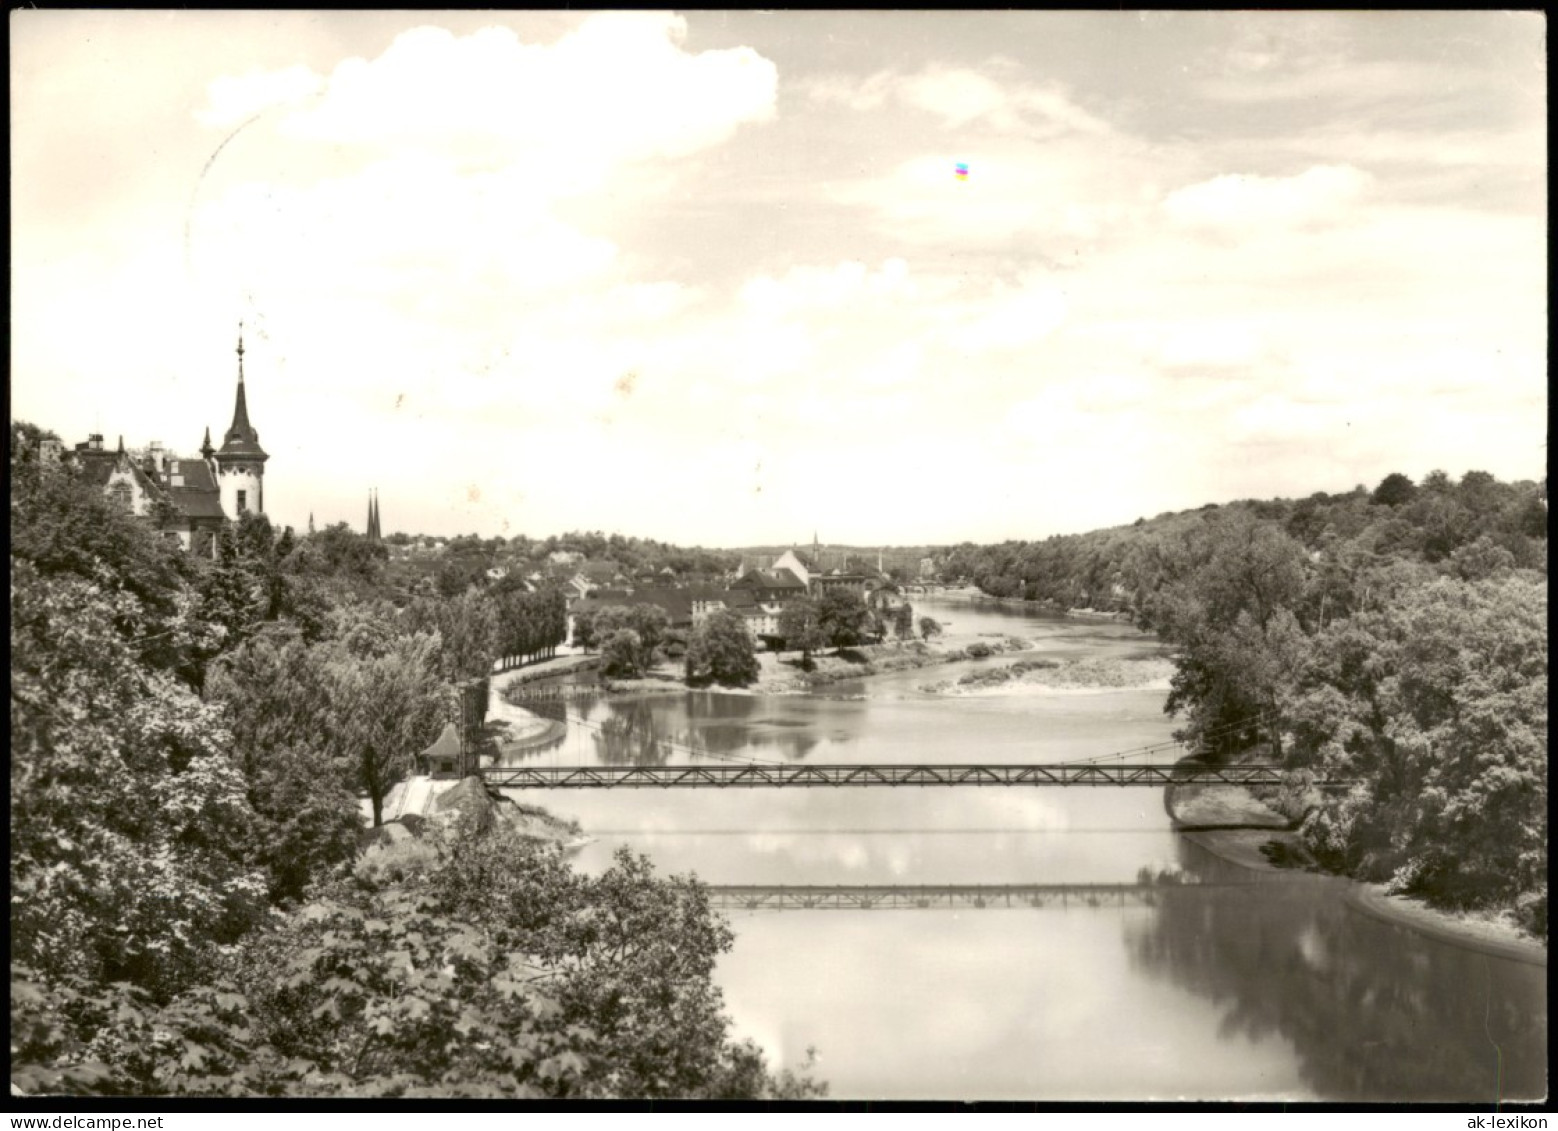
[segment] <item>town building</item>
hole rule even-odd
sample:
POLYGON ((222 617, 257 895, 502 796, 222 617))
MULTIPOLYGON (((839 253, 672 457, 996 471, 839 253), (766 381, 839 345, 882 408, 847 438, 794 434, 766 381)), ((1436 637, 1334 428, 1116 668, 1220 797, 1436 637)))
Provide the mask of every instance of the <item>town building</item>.
POLYGON ((750 590, 761 604, 780 606, 808 595, 809 587, 789 567, 765 570, 752 569, 730 587, 750 590))
POLYGON ((67 454, 58 440, 42 440, 39 455, 42 462, 74 466, 121 510, 152 523, 161 534, 180 543, 185 549, 214 555, 215 539, 227 519, 235 521, 245 513, 264 514, 264 469, 269 456, 260 445, 257 431, 249 421, 243 364, 243 341, 240 327, 236 394, 232 422, 219 449, 213 447, 208 426, 197 459, 180 458, 155 440, 142 451, 127 452, 121 435, 116 451, 105 450, 103 434, 94 433, 67 454))

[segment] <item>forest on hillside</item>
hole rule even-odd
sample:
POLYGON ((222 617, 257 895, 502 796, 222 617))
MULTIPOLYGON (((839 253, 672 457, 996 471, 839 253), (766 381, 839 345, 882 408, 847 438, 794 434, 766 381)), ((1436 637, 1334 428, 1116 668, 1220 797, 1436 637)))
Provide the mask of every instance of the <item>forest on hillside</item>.
POLYGON ((624 853, 599 877, 576 875, 556 848, 519 837, 507 823, 427 823, 412 852, 359 854, 365 800, 377 825, 386 792, 457 715, 460 688, 483 682, 498 656, 541 653, 563 641, 563 595, 499 580, 445 594, 435 585, 403 588, 382 545, 339 526, 299 536, 251 513, 222 530, 214 559, 185 553, 68 468, 33 459, 37 429, 18 425, 11 450, 10 986, 12 1094, 754 1098, 817 1095, 820 1085, 768 1069, 756 1045, 733 1040, 712 969, 734 938, 696 880, 656 875, 646 859, 624 853))
POLYGON ((1544 483, 1502 481, 1473 470, 1457 481, 1435 471, 1418 483, 1399 472, 1351 493, 1215 505, 1082 535, 950 549, 942 576, 970 578, 987 595, 1119 612, 1175 647, 1175 671, 1165 709, 1184 721, 1178 734, 1208 760, 1225 760, 1258 753, 1279 759, 1292 774, 1285 798, 1313 855, 1328 867, 1449 907, 1511 909, 1526 929, 1545 938, 1547 872, 1547 508, 1544 483), (1342 792, 1309 785, 1319 773, 1354 783, 1342 792))

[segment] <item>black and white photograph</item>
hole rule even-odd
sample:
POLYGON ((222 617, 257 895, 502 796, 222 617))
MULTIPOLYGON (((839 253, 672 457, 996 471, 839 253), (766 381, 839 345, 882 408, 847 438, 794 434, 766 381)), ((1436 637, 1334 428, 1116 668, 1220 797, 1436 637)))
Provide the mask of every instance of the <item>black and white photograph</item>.
POLYGON ((16 1110, 116 1101, 127 1111, 389 1103, 406 1119, 460 1105, 1001 1105, 1524 1108, 1548 1101, 1548 28, 1543 11, 400 11, 13 9, 10 26, 10 1100, 16 1110))

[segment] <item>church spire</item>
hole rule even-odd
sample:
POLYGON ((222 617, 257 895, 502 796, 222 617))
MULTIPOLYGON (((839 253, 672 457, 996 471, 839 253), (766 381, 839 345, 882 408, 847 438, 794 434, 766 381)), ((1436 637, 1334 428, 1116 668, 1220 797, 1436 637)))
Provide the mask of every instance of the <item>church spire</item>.
POLYGON ((380 519, 376 488, 371 488, 370 493, 367 526, 367 536, 371 541, 378 542, 381 538, 380 519))
POLYGON ((200 449, 200 453, 203 459, 209 461, 213 455, 215 451, 211 441, 209 425, 206 425, 204 439, 200 449))

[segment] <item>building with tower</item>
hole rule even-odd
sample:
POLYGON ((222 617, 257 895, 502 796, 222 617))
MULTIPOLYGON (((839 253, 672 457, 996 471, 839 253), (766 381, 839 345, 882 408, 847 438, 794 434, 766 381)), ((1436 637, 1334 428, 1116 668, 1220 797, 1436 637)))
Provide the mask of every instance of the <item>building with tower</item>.
POLYGON ((263 483, 264 466, 269 457, 260 446, 257 432, 250 423, 248 415, 243 361, 244 353, 241 324, 237 348, 238 367, 236 397, 233 418, 220 449, 212 451, 208 431, 200 454, 215 467, 219 486, 222 510, 227 517, 235 521, 246 512, 264 513, 263 483))
POLYGON ((235 521, 244 513, 264 514, 264 470, 268 455, 260 446, 258 435, 249 420, 244 374, 242 328, 240 324, 237 384, 232 421, 220 449, 213 447, 208 426, 197 459, 180 458, 154 440, 141 450, 127 452, 121 435, 117 450, 106 450, 101 433, 95 433, 66 453, 58 440, 46 439, 40 444, 39 457, 43 463, 75 467, 89 481, 99 486, 118 508, 154 524, 164 536, 178 541, 187 549, 214 554, 215 539, 225 521, 235 521))

